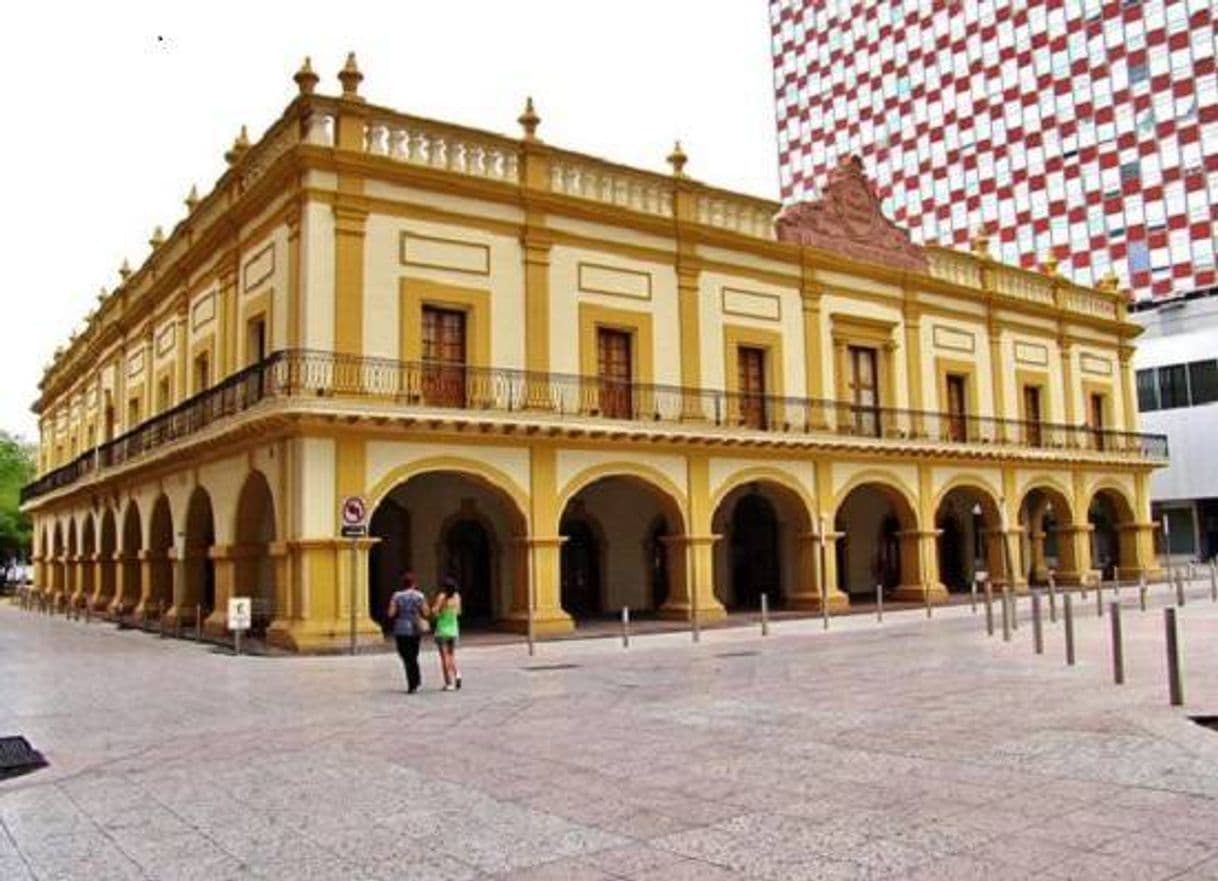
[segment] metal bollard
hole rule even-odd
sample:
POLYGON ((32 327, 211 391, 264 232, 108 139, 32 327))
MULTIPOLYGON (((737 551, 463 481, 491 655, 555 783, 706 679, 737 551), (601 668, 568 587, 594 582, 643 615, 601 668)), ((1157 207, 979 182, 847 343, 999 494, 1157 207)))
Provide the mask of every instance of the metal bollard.
POLYGON ((763 592, 760 596, 760 621, 761 635, 764 637, 769 635, 768 593, 763 592))
POLYGON ((161 639, 167 638, 165 618, 164 600, 158 602, 158 613, 159 635, 161 639))
POLYGON ((1119 602, 1112 602, 1110 606, 1113 669, 1114 683, 1119 685, 1124 684, 1125 678, 1124 674, 1123 643, 1119 602))
POLYGON ((1139 603, 1141 612, 1145 612, 1147 608, 1147 593, 1148 589, 1144 573, 1139 579, 1139 603))
POLYGON ((1068 593, 1063 597, 1064 607, 1064 620, 1066 661, 1068 665, 1073 666, 1075 661, 1074 624, 1072 602, 1072 596, 1068 593))
POLYGON ((1043 629, 1041 615, 1041 598, 1040 591, 1037 590, 1032 592, 1032 605, 1034 648, 1036 655, 1042 655, 1044 650, 1043 629))
POLYGON ((1097 580, 1096 585, 1096 607, 1097 617, 1103 618, 1103 584, 1102 580, 1097 580))
POLYGON ((1210 574, 1211 594, 1211 602, 1218 602, 1218 564, 1212 558, 1209 565, 1210 574))
POLYGON ((1002 589, 1002 616, 1003 642, 1010 642, 1011 638, 1011 629, 1010 588, 1004 585, 1002 589))
MULTIPOLYGON (((623 648, 628 648, 630 640, 630 615, 628 606, 623 606, 621 613, 622 643, 623 648)), ((764 593, 762 597, 764 608, 764 593)))
POLYGON ((1176 571, 1176 577, 1177 605, 1181 607, 1185 606, 1186 602, 1184 584, 1182 576, 1179 570, 1176 571))
POLYGON ((85 607, 85 620, 86 624, 91 623, 91 619, 92 603, 86 600, 85 607))
POLYGON ((929 588, 925 587, 923 589, 926 614, 927 619, 932 619, 932 607, 931 594, 929 588))
POLYGON ((1179 654, 1176 609, 1170 607, 1164 610, 1165 614, 1166 645, 1169 683, 1169 697, 1171 706, 1182 706, 1184 702, 1182 677, 1179 654))
POLYGON ((992 584, 987 580, 984 588, 985 610, 985 614, 987 635, 992 637, 994 633, 993 599, 992 584))
POLYGON ((977 608, 978 580, 975 576, 972 580, 970 589, 971 599, 971 610, 973 614, 977 614, 977 608))
POLYGON ((877 583, 876 588, 877 623, 882 623, 883 619, 883 589, 882 584, 877 583))
POLYGON ((1019 596, 1016 586, 1010 587, 1010 593, 1011 627, 1013 632, 1019 631, 1019 611, 1018 604, 1019 596))
POLYGON ((1081 599, 1086 600, 1087 598, 1087 580, 1085 576, 1080 578, 1079 582, 1081 597, 1081 599))
POLYGON ((202 635, 203 621, 202 608, 201 604, 196 604, 195 629, 195 642, 202 642, 202 635))
POLYGON ((1047 584, 1048 588, 1050 623, 1056 623, 1057 619, 1057 594, 1054 573, 1051 571, 1048 576, 1047 584))
POLYGON ((242 654, 242 649, 241 645, 242 643, 241 636, 242 632, 239 628, 233 631, 234 635, 234 650, 236 655, 239 656, 242 654))

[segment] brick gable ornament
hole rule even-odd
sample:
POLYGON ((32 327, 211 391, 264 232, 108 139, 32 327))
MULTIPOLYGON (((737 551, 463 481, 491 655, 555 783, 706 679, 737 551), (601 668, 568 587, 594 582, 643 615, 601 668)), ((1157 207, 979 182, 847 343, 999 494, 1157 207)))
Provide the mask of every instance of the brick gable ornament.
POLYGON ((803 202, 789 206, 780 213, 776 221, 776 236, 779 241, 801 244, 837 253, 858 261, 926 272, 929 267, 922 249, 913 243, 907 233, 882 214, 879 201, 863 171, 862 161, 857 155, 842 159, 829 175, 822 199, 816 202, 803 202))

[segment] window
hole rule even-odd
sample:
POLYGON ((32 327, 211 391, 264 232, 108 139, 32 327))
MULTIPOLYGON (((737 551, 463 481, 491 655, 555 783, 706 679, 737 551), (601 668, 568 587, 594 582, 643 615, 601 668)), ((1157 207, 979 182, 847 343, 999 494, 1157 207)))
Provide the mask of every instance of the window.
POLYGON ((1042 445, 1041 416, 1041 391, 1038 386, 1028 385, 1023 389, 1024 415, 1026 434, 1026 441, 1029 446, 1038 447, 1042 445))
POLYGON ((1094 446, 1095 450, 1103 450, 1105 446, 1104 432, 1105 428, 1105 396, 1100 393, 1091 393, 1089 400, 1090 425, 1093 434, 1094 446))
POLYGON ((954 442, 965 442, 967 438, 966 377, 955 374, 949 374, 946 379, 948 422, 948 431, 949 439, 954 442))
MULTIPOLYGON (((1165 522, 1168 554, 1177 555, 1193 555, 1196 551, 1196 539, 1193 509, 1188 507, 1179 507, 1161 508, 1156 505, 1151 518, 1161 524, 1165 522)), ((1161 551, 1164 535, 1162 525, 1156 538, 1161 551)))
POLYGON ((600 412, 609 418, 628 419, 632 417, 632 367, 631 336, 629 332, 601 327, 597 332, 600 412))
POLYGON ((140 402, 138 398, 131 398, 128 403, 127 422, 127 429, 129 430, 135 427, 140 421, 140 402))
POLYGON ((761 348, 741 346, 737 349, 738 387, 740 398, 740 419, 742 425, 756 429, 765 429, 767 424, 765 390, 765 351, 761 348))
POLYGON ((171 402, 170 381, 168 377, 162 377, 158 382, 156 406, 157 412, 159 413, 169 409, 171 402))
POLYGON ((193 391, 197 393, 202 391, 209 387, 211 382, 210 371, 209 354, 205 352, 198 355, 194 360, 194 368, 193 391))
POLYGON ((1196 406, 1218 401, 1218 361, 1212 359, 1194 362, 1188 365, 1191 405, 1196 406))
POLYGON ((266 356, 266 328, 265 319, 260 316, 249 321, 247 325, 246 356, 247 365, 253 365, 261 362, 266 356))
POLYGON ((465 404, 466 352, 466 316, 464 311, 424 306, 422 312, 422 389, 424 402, 431 405, 460 407, 465 404))
POLYGON ((103 414, 103 440, 107 442, 113 440, 115 428, 115 412, 112 399, 110 393, 106 392, 105 404, 103 414))
POLYGON ((1140 412, 1151 412, 1159 409, 1157 390, 1157 377, 1154 368, 1140 370, 1136 372, 1138 407, 1140 412))
POLYGON ((1173 365, 1158 368, 1159 402, 1162 409, 1188 406, 1187 378, 1185 365, 1173 365))
POLYGON ((877 353, 874 348, 851 346, 848 351, 855 420, 854 428, 857 433, 875 436, 880 435, 877 353))

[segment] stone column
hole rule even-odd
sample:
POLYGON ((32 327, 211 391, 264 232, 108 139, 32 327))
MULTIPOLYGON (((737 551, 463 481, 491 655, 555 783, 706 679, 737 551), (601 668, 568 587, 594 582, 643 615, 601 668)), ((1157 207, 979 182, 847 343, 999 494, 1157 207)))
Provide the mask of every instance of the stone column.
POLYGON ((573 619, 561 606, 561 546, 567 539, 562 536, 541 536, 532 535, 515 538, 520 560, 515 570, 519 574, 513 587, 512 606, 504 623, 508 629, 523 633, 527 631, 529 578, 533 578, 534 606, 534 635, 542 636, 570 633, 575 629, 573 619))
POLYGON ((1060 525, 1055 531, 1060 557, 1056 580, 1063 584, 1078 584, 1092 575, 1091 560, 1091 538, 1094 527, 1090 524, 1078 525, 1060 525))
POLYGON ((207 635, 216 638, 227 638, 229 634, 227 628, 227 609, 228 601, 234 594, 236 575, 236 561, 232 553, 232 547, 227 545, 213 545, 207 553, 213 561, 215 578, 215 607, 204 621, 204 630, 207 635))
POLYGON ((715 595, 713 574, 714 568, 713 551, 715 542, 721 539, 720 535, 713 534, 667 536, 662 539, 667 548, 670 565, 680 566, 679 573, 682 577, 671 577, 674 573, 670 570, 670 586, 669 597, 659 611, 662 617, 680 620, 690 620, 696 607, 700 623, 720 620, 726 615, 725 609, 715 595))
MULTIPOLYGON (((786 604, 789 609, 820 611, 822 599, 821 580, 821 544, 819 532, 810 532, 796 536, 799 543, 797 583, 786 595, 786 604)), ((824 597, 830 612, 847 611, 850 605, 849 597, 838 588, 836 574, 836 542, 844 533, 826 532, 824 550, 825 588, 824 597)))
POLYGON ((938 578, 937 543, 941 530, 915 530, 903 530, 896 534, 900 542, 901 558, 901 583, 893 593, 894 600, 924 602, 929 594, 932 603, 942 603, 948 599, 948 591, 938 578))
POLYGON ((87 600, 94 611, 104 611, 110 599, 109 595, 106 590, 105 568, 107 564, 103 553, 97 552, 90 557, 94 572, 94 587, 91 595, 87 600))

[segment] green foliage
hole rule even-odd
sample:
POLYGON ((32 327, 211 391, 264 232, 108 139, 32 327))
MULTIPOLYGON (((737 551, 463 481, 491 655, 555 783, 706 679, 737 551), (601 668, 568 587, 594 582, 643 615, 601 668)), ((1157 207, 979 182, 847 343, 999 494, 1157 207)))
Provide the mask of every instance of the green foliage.
POLYGON ((0 431, 0 561, 16 557, 28 558, 31 546, 32 528, 30 518, 19 510, 19 490, 33 479, 35 472, 35 450, 33 446, 6 432, 0 431))

